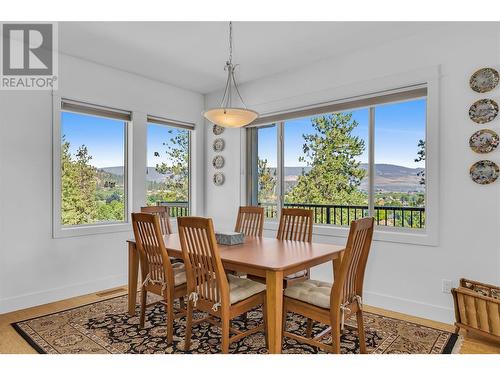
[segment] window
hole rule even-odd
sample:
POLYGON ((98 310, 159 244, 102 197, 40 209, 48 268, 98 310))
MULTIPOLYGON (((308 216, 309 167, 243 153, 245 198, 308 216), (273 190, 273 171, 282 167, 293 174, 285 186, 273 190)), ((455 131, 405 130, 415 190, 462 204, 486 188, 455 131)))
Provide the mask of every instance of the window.
POLYGON ((67 228, 82 226, 123 223, 128 221, 127 208, 127 165, 126 161, 127 127, 130 120, 130 113, 76 102, 63 100, 60 115, 59 139, 60 147, 58 170, 59 183, 58 188, 60 208, 58 214, 60 227, 67 228))
POLYGON ((190 204, 189 200, 190 192, 190 135, 193 125, 173 122, 148 115, 147 134, 147 158, 146 199, 147 205, 164 205, 170 207, 170 215, 174 217, 190 215, 190 204))
POLYGON ((256 124, 247 129, 249 172, 249 204, 267 205, 266 218, 275 218, 281 207, 296 207, 313 209, 316 224, 348 226, 352 220, 366 216, 374 216, 378 225, 388 228, 425 229, 426 186, 425 181, 426 87, 398 91, 382 95, 356 99, 315 109, 302 110, 261 119, 262 125, 256 124), (276 160, 276 165, 268 162, 276 160), (272 121, 273 125, 264 125, 272 121))

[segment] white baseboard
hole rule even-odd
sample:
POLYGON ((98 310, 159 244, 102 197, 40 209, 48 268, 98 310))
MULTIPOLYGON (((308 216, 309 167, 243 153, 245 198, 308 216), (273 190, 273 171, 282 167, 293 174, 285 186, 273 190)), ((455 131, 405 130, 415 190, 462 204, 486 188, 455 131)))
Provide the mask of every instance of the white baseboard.
POLYGON ((127 284, 127 275, 116 275, 84 283, 80 283, 38 292, 2 299, 0 301, 0 314, 40 305, 90 293, 112 288, 125 285, 127 284))
POLYGON ((413 300, 367 291, 363 291, 364 298, 364 302, 368 305, 402 313, 414 316, 433 320, 450 324, 454 323, 454 314, 450 295, 450 306, 449 308, 442 306, 435 305, 413 300))

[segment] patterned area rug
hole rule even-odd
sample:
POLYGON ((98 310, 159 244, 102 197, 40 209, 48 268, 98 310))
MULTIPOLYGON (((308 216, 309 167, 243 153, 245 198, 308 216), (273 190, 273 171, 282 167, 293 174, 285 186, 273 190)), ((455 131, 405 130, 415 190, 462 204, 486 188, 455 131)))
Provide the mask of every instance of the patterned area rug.
MULTIPOLYGON (((174 342, 171 346, 166 344, 165 310, 162 304, 157 304, 148 308, 146 326, 141 330, 138 325, 138 316, 130 317, 127 311, 127 299, 126 295, 12 324, 19 334, 34 348, 40 353, 80 353, 84 354, 97 353, 144 353, 188 353, 183 350, 184 345, 185 317, 174 321, 174 342)), ((456 334, 371 313, 364 313, 367 349, 371 353, 409 354, 452 353, 458 342, 456 334)), ((194 327, 190 353, 220 353, 220 328, 205 322, 194 327)), ((257 333, 232 344, 229 352, 255 354, 266 353, 264 333, 257 333)), ((354 321, 349 320, 341 338, 342 353, 359 353, 358 338, 354 321)), ((319 349, 290 339, 284 339, 283 353, 323 353, 319 349)), ((233 320, 233 325, 240 330, 253 327, 262 323, 262 313, 260 308, 251 312, 246 322, 240 318, 233 320)), ((297 315, 288 314, 287 330, 303 335, 305 331, 305 319, 297 315)), ((324 326, 316 324, 312 331, 317 334, 323 330, 324 326)), ((331 339, 326 337, 325 342, 331 339)), ((194 318, 203 317, 199 315, 194 318)))

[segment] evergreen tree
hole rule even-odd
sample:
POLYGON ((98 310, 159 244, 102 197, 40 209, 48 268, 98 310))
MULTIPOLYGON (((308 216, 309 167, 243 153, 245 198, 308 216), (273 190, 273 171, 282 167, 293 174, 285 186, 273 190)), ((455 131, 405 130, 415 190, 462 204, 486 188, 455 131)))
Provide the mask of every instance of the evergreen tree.
POLYGON ((276 202, 276 172, 271 170, 267 165, 268 162, 267 159, 262 159, 258 158, 257 162, 258 168, 258 202, 261 203, 272 202, 276 202))
POLYGON ((95 168, 89 164, 91 158, 85 145, 80 146, 76 154, 76 160, 72 160, 69 148, 70 144, 63 136, 61 155, 61 209, 61 220, 63 225, 71 225, 86 224, 95 222, 97 211, 97 207, 95 199, 97 187, 97 172, 95 168))
MULTIPOLYGON (((169 139, 169 142, 163 142, 163 145, 167 147, 165 152, 168 158, 169 163, 164 162, 156 165, 156 170, 160 173, 168 175, 165 182, 165 190, 161 192, 161 200, 172 201, 187 201, 189 193, 189 132, 185 130, 169 129, 170 134, 176 133, 174 137, 169 139)), ((155 152, 154 155, 159 156, 159 152, 155 152)))
MULTIPOLYGON (((419 140, 417 145, 418 149, 417 154, 417 158, 413 160, 416 162, 425 161, 426 159, 425 141, 421 139, 422 140, 419 140)), ((425 168, 423 171, 419 171, 417 175, 421 177, 420 182, 421 185, 425 185, 425 168)))
POLYGON ((351 113, 335 113, 316 117, 311 120, 315 132, 311 134, 304 134, 303 155, 298 159, 312 168, 300 176, 297 183, 285 197, 285 202, 294 203, 339 204, 353 205, 365 203, 366 198, 364 194, 357 189, 365 175, 366 171, 360 167, 360 163, 355 158, 363 153, 365 146, 364 141, 358 137, 352 135, 352 131, 358 126, 351 113))

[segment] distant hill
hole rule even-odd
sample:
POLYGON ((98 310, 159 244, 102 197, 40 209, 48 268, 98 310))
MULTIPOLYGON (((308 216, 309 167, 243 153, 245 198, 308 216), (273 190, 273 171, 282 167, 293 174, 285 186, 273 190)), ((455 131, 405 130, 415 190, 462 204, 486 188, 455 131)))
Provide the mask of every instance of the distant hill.
MULTIPOLYGON (((402 166, 389 164, 375 164, 376 175, 375 180, 375 190, 380 191, 407 192, 421 192, 425 190, 423 185, 420 185, 420 176, 417 175, 424 168, 410 168, 402 166)), ((284 168, 286 191, 294 186, 298 178, 303 172, 306 173, 310 171, 310 167, 293 166, 284 168)), ((162 182, 166 179, 166 175, 158 173, 154 167, 147 167, 147 181, 162 182)), ((100 168, 102 171, 119 176, 123 176, 123 167, 110 167, 100 168)), ((366 178, 362 182, 360 188, 367 191, 368 183, 366 178)), ((366 164, 361 164, 361 168, 366 170, 369 166, 366 164)), ((270 168, 272 173, 276 173, 276 168, 270 168)))
MULTIPOLYGON (((156 167, 147 167, 146 176, 146 180, 148 181, 159 182, 164 182, 166 177, 168 176, 168 174, 164 174, 158 173, 155 168, 156 167)), ((109 167, 99 168, 99 170, 105 172, 119 176, 123 176, 124 170, 123 166, 115 166, 113 167, 109 167)))
MULTIPOLYGON (((402 166, 389 164, 375 164, 375 191, 382 191, 405 192, 421 192, 425 190, 424 186, 420 184, 420 176, 417 174, 425 169, 421 168, 410 168, 402 166)), ((297 166, 295 167, 285 167, 284 169, 285 179, 285 190, 287 191, 294 186, 299 176, 310 171, 311 167, 303 167, 297 166)), ((368 180, 366 177, 361 184, 360 189, 366 191, 368 188, 368 180)), ((365 163, 360 165, 363 169, 367 170, 369 166, 365 163)), ((275 173, 275 168, 270 169, 275 173)))

